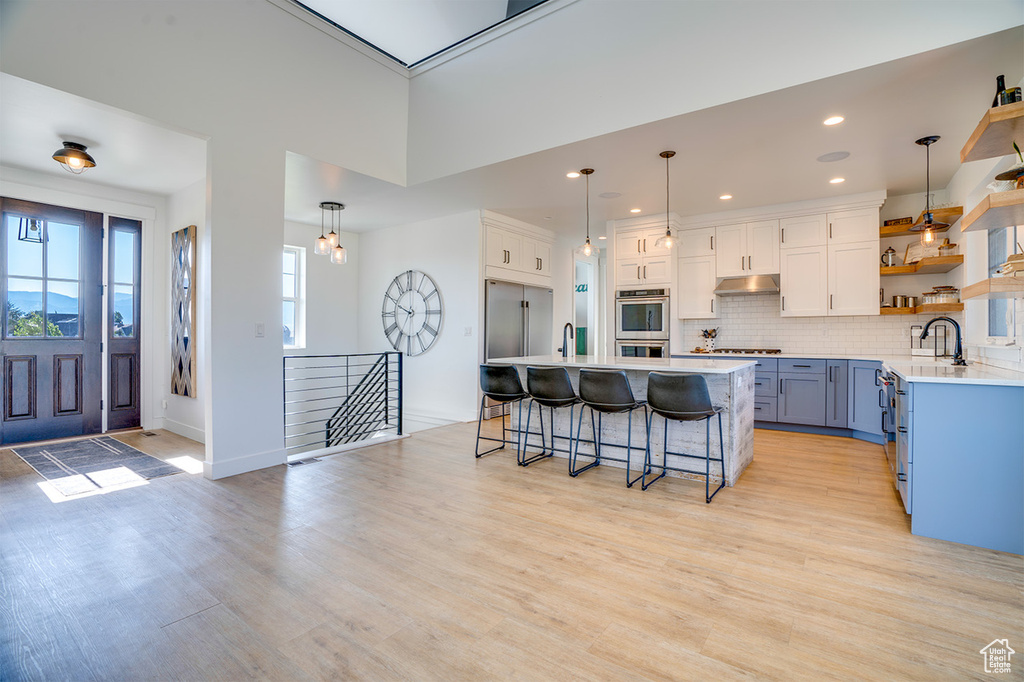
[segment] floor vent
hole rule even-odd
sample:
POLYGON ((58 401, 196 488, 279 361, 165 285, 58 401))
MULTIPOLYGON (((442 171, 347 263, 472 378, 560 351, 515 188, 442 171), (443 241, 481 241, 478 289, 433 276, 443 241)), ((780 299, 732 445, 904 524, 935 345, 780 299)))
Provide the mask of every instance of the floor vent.
POLYGON ((154 437, 158 435, 157 433, 149 431, 145 431, 141 432, 141 435, 147 437, 154 437))
POLYGON ((309 464, 321 461, 319 458, 314 457, 302 460, 298 460, 286 463, 288 467, 294 467, 302 465, 309 464))

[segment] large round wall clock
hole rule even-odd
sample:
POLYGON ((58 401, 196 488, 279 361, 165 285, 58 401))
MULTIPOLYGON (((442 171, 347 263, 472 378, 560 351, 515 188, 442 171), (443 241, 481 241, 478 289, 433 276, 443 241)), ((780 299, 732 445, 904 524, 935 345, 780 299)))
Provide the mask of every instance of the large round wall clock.
POLYGON ((423 272, 408 270, 394 278, 384 295, 381 315, 385 335, 394 349, 410 356, 420 355, 431 347, 439 335, 443 318, 443 307, 440 293, 432 279, 423 272))

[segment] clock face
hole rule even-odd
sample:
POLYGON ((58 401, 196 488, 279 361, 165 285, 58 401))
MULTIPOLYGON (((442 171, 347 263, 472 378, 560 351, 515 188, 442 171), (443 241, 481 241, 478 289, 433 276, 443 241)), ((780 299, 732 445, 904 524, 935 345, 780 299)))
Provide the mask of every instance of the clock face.
POLYGON ((420 355, 430 348, 439 334, 443 317, 443 308, 440 294, 433 280, 427 274, 409 269, 393 279, 384 296, 381 315, 385 335, 394 349, 410 356, 420 355))

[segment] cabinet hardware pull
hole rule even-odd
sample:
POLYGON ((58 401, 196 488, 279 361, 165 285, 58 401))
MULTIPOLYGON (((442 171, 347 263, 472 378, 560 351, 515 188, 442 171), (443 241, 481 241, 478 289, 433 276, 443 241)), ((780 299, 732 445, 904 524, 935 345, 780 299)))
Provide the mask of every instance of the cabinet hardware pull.
POLYGON ((878 406, 884 410, 886 407, 886 405, 882 403, 885 399, 884 390, 880 388, 879 391, 879 404, 878 406))
POLYGON ((637 252, 638 254, 642 253, 641 246, 641 241, 639 238, 637 241, 638 243, 637 248, 637 252))
POLYGON ((784 312, 785 308, 785 298, 783 295, 781 299, 782 305, 782 309, 784 312))
POLYGON ((755 382, 755 386, 759 386, 763 385, 762 382, 755 382))
POLYGON ((779 394, 783 394, 784 379, 780 379, 779 382, 779 394))
POLYGON ((897 395, 906 395, 906 393, 907 392, 896 389, 898 390, 895 391, 897 395))
POLYGON ((741 256, 741 270, 745 270, 745 257, 741 256))
POLYGON ((710 247, 713 252, 714 250, 714 235, 711 235, 710 238, 710 247))
POLYGON ((763 408, 755 406, 754 409, 755 411, 759 411, 763 408))
POLYGON ((886 428, 886 412, 883 410, 881 413, 881 429, 884 435, 889 433, 886 428))
POLYGON ((881 372, 883 371, 879 368, 875 368, 877 369, 874 369, 875 377, 875 384, 876 386, 880 386, 881 372))
POLYGON ((714 313, 714 298, 712 298, 711 301, 711 312, 714 313))
POLYGON ((897 475, 897 479, 902 482, 908 481, 907 480, 906 474, 902 473, 898 473, 897 475))
POLYGON ((784 235, 784 228, 782 228, 781 231, 781 242, 783 243, 785 242, 784 235))
POLYGON ((833 224, 829 223, 829 237, 831 240, 832 236, 832 225, 833 224))
POLYGON ((829 296, 829 308, 830 310, 833 309, 833 296, 831 293, 829 296))
POLYGON ((645 254, 646 252, 646 240, 644 237, 643 242, 643 250, 645 254))
POLYGON ((647 265, 643 266, 643 278, 646 279, 646 266, 647 265))
POLYGON ((907 433, 908 431, 906 427, 902 427, 898 426, 897 429, 900 433, 907 433))
POLYGON ((809 368, 812 366, 808 365, 796 365, 795 363, 794 367, 805 368, 809 368))

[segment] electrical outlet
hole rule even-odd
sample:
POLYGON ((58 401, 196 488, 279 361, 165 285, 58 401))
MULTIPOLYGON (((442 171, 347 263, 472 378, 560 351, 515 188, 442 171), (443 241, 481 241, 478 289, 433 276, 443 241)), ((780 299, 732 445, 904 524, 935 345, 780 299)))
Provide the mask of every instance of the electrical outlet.
POLYGON ((265 338, 265 324, 261 322, 255 324, 255 338, 265 338))
POLYGON ((469 337, 473 336, 472 335, 472 327, 468 326, 466 328, 465 326, 464 336, 469 337))

